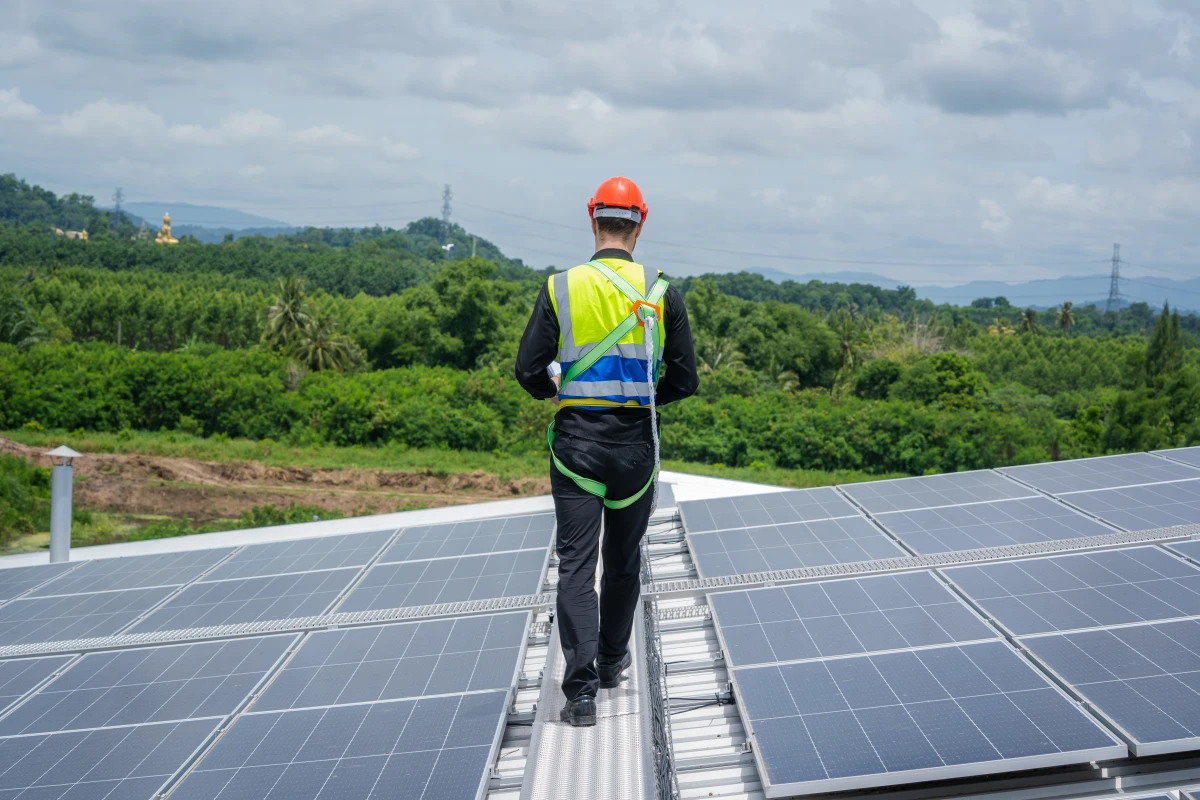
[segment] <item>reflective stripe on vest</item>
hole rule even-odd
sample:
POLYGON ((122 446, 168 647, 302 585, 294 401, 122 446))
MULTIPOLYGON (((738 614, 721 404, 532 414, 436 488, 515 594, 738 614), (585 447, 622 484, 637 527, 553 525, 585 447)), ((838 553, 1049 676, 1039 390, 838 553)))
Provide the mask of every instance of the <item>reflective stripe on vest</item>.
MULTIPOLYGON (((549 294, 557 316, 560 332, 558 359, 565 377, 573 363, 584 356, 629 315, 632 302, 603 274, 585 263, 550 278, 549 294)), ((651 383, 646 371, 646 353, 642 328, 638 325, 594 364, 559 389, 560 407, 608 408, 613 407, 649 407, 651 383)), ((638 291, 643 295, 659 277, 658 271, 630 261, 610 258, 600 260, 638 291)), ((665 326, 660 319, 656 329, 658 344, 656 348, 655 375, 660 371, 665 326)))

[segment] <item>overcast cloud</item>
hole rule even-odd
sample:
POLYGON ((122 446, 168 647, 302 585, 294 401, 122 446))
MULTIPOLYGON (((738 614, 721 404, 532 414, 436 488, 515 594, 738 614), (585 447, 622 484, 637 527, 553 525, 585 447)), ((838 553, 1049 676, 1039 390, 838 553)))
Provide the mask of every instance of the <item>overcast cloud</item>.
POLYGON ((0 168, 61 192, 79 190, 106 201, 117 184, 130 200, 184 201, 234 207, 300 225, 391 224, 439 212, 441 184, 454 184, 455 220, 533 265, 569 265, 590 256, 584 209, 589 192, 606 176, 623 172, 643 185, 651 211, 640 257, 675 274, 762 266, 796 272, 871 271, 919 284, 1102 273, 1113 242, 1120 242, 1133 274, 1200 275, 1200 5, 1190 0, 927 0, 837 0, 833 2, 661 0, 567 3, 556 0, 340 0, 162 2, 146 0, 0 0, 0 168))

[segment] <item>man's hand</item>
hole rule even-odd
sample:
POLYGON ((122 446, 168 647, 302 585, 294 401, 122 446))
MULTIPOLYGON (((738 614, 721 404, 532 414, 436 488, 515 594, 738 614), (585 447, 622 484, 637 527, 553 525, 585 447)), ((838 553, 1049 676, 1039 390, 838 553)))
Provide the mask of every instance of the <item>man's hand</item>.
MULTIPOLYGON (((557 390, 560 386, 561 376, 559 375, 552 375, 551 378, 557 390)), ((559 398, 556 396, 550 399, 552 404, 557 405, 559 404, 559 398)))

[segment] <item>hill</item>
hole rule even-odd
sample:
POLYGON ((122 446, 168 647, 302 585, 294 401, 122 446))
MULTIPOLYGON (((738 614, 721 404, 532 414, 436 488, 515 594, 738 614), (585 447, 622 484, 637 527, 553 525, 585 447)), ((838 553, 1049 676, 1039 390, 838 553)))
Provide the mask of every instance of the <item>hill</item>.
POLYGON ((146 219, 150 225, 158 224, 164 213, 170 213, 173 228, 183 226, 201 228, 223 228, 233 230, 242 230, 250 228, 282 228, 297 229, 285 222, 245 212, 235 209, 173 201, 140 201, 124 203, 123 210, 146 219))

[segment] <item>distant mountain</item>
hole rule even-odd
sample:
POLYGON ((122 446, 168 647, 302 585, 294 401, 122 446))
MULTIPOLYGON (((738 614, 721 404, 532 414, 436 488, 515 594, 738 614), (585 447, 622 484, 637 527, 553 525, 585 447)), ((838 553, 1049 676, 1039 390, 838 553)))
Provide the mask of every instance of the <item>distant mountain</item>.
POLYGON ((163 214, 170 212, 173 231, 178 226, 185 226, 203 228, 225 228, 233 230, 240 230, 250 228, 291 228, 286 222, 264 217, 233 209, 178 202, 167 202, 152 201, 124 203, 123 209, 133 215, 137 215, 146 219, 150 225, 160 225, 163 214))
MULTIPOLYGON (((1076 276, 1011 283, 996 281, 974 281, 959 285, 943 286, 915 286, 918 297, 940 304, 969 305, 974 299, 1004 297, 1017 307, 1051 308, 1068 299, 1080 306, 1091 304, 1102 305, 1106 302, 1110 278, 1107 274, 1087 276, 1076 276)), ((1178 280, 1153 276, 1149 277, 1136 276, 1123 280, 1121 290, 1125 303, 1145 302, 1157 308, 1167 301, 1182 311, 1200 311, 1200 278, 1178 280)), ((906 283, 902 281, 871 273, 850 272, 793 274, 769 268, 754 268, 749 270, 777 283, 790 280, 802 283, 814 280, 830 283, 865 283, 891 290, 906 283)))

